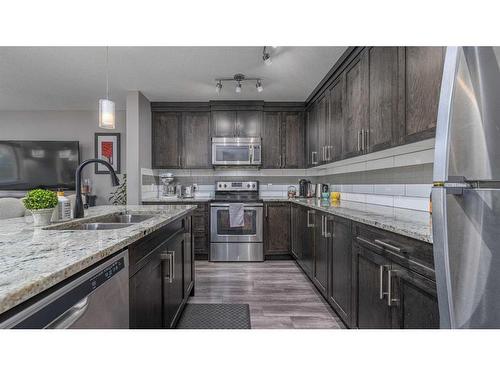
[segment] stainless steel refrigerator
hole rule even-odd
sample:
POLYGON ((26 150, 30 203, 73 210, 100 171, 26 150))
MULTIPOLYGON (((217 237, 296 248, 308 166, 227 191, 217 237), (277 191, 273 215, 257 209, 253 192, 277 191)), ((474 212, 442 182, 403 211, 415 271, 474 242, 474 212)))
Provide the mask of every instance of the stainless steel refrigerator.
POLYGON ((434 169, 434 184, 432 192, 434 253, 441 328, 500 328, 500 73, 499 69, 500 49, 496 47, 447 47, 440 97, 437 126, 434 169))

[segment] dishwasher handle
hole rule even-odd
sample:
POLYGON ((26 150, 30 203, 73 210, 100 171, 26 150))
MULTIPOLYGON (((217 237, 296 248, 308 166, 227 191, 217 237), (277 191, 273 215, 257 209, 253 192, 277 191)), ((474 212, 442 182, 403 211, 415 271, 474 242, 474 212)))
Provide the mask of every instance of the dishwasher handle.
POLYGON ((89 297, 87 296, 81 300, 55 320, 46 327, 48 329, 66 329, 70 327, 83 316, 88 308, 89 304, 89 297))

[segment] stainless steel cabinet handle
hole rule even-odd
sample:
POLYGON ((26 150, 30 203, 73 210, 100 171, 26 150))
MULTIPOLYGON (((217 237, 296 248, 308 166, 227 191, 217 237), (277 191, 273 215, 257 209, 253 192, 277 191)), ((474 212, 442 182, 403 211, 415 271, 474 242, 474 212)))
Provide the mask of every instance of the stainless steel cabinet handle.
POLYGON ((314 213, 314 211, 308 210, 307 213, 307 227, 310 228, 314 228, 315 226, 315 225, 310 223, 310 214, 313 213, 314 213))
POLYGON ((369 131, 367 128, 365 131, 365 143, 364 150, 368 150, 369 146, 369 131))
POLYGON ((321 234, 324 238, 325 234, 325 224, 324 226, 325 222, 325 218, 322 214, 321 219, 321 234))
POLYGON ((357 137, 358 152, 360 152, 362 150, 361 147, 361 131, 358 131, 357 135, 358 139, 357 137))
POLYGON ((168 273, 169 274, 164 277, 165 282, 172 283, 174 278, 174 265, 173 267, 174 261, 174 252, 170 251, 166 252, 168 253, 162 253, 160 256, 161 261, 168 261, 168 273))
POLYGON ((172 283, 175 278, 175 266, 174 268, 175 262, 175 252, 173 251, 171 251, 172 258, 171 263, 171 270, 170 283, 172 283))
POLYGON ((325 238, 329 238, 333 235, 329 232, 328 231, 328 218, 326 215, 324 218, 324 236, 325 238))
POLYGON ((280 160, 279 164, 280 168, 283 166, 282 159, 282 155, 280 155, 280 160))
POLYGON ((178 155, 178 166, 181 166, 181 155, 178 155))
POLYGON ((365 135, 364 130, 362 130, 360 131, 361 135, 361 150, 362 152, 365 151, 365 135))
POLYGON ((317 153, 316 151, 312 151, 312 155, 311 160, 312 160, 312 164, 318 164, 317 158, 316 157, 316 162, 314 156, 316 155, 317 157, 317 153))
POLYGON ((387 292, 384 292, 383 287, 383 277, 384 271, 386 266, 382 265, 380 265, 379 268, 379 299, 382 300, 383 300, 385 295, 387 295, 387 292))
POLYGON ((395 246, 384 242, 380 240, 376 239, 375 238, 374 242, 379 245, 389 250, 400 253, 401 252, 401 248, 395 246))
POLYGON ((392 304, 397 304, 399 301, 399 299, 396 299, 392 298, 392 275, 394 271, 390 270, 388 270, 388 284, 387 301, 387 305, 390 307, 394 305, 392 304))

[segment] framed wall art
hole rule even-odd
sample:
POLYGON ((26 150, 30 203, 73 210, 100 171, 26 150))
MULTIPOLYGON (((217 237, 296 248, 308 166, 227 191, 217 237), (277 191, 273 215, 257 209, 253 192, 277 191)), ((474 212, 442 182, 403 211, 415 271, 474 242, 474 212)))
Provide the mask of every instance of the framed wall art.
MULTIPOLYGON (((120 133, 95 133, 95 158, 103 159, 112 165, 114 170, 118 175, 120 172, 120 133)), ((100 164, 96 163, 95 166, 95 174, 108 174, 110 173, 106 167, 100 164)))

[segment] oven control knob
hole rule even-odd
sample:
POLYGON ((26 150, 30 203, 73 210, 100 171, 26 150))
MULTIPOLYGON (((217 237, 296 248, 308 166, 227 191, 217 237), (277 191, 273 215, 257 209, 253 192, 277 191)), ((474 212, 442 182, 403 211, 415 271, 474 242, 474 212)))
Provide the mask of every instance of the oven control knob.
POLYGON ((250 188, 250 184, 247 184, 247 188, 250 188))
POLYGON ((228 187, 226 186, 228 185, 224 184, 224 188, 228 187))
POLYGON ((255 182, 253 185, 252 183, 252 188, 255 188, 256 187, 255 182))

